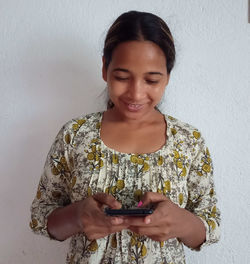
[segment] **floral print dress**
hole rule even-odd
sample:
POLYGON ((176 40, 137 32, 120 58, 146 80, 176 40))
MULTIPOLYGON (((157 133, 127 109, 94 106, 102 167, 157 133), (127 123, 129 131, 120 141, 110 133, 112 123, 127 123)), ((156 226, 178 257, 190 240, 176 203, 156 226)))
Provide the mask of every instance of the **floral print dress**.
MULTIPOLYGON (((167 140, 165 145, 159 150, 153 153, 145 154, 122 153, 109 148, 105 145, 100 136, 100 128, 103 112, 99 112, 73 119, 63 126, 56 138, 47 157, 43 173, 41 177, 36 195, 31 207, 31 218, 30 226, 35 233, 41 234, 49 237, 47 230, 47 217, 55 209, 83 199, 95 193, 100 192, 110 193, 118 200, 122 202, 124 208, 135 207, 143 194, 148 191, 160 193, 168 197, 171 201, 197 215, 203 222, 206 228, 206 241, 201 247, 218 241, 219 233, 220 213, 216 206, 216 200, 213 178, 213 168, 210 154, 199 131, 193 127, 170 116, 164 114, 167 125, 167 140)), ((68 263, 141 263, 163 263, 174 264, 185 263, 183 244, 176 238, 160 242, 154 241, 147 237, 139 235, 128 230, 123 230, 103 238, 91 241, 82 233, 75 235, 71 238, 70 247, 66 261, 68 263)))

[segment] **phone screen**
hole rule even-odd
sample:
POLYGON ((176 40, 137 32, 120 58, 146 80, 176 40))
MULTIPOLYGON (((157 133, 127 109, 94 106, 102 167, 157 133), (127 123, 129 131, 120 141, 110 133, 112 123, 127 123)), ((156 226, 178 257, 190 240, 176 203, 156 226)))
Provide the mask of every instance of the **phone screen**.
POLYGON ((153 209, 145 208, 126 209, 115 209, 105 208, 105 213, 110 216, 143 216, 149 215, 153 213, 153 209))

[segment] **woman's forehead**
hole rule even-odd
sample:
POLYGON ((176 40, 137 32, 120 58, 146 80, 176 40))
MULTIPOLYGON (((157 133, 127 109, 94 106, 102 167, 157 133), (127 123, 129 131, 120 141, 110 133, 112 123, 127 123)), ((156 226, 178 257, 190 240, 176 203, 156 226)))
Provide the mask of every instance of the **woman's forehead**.
POLYGON ((152 66, 155 70, 160 69, 166 69, 166 59, 164 53, 159 46, 154 43, 150 41, 130 41, 121 43, 117 46, 113 52, 112 56, 111 65, 109 65, 113 68, 120 68, 133 67, 131 68, 138 67, 148 69, 148 71, 152 71, 152 66))

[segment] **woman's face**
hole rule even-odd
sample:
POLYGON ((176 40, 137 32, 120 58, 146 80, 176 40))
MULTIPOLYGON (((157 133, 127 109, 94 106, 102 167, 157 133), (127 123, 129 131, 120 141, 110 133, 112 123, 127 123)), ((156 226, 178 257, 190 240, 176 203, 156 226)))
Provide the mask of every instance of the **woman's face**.
MULTIPOLYGON (((103 66, 103 79, 107 82, 109 97, 114 104, 113 110, 117 111, 124 117, 130 119, 140 119, 150 115, 155 111, 155 107, 160 101, 164 93, 165 88, 169 80, 169 75, 167 72, 165 55, 159 46, 149 41, 128 41, 118 45, 113 52, 111 61, 107 69, 103 66)), ((103 63, 105 64, 105 59, 103 63)))

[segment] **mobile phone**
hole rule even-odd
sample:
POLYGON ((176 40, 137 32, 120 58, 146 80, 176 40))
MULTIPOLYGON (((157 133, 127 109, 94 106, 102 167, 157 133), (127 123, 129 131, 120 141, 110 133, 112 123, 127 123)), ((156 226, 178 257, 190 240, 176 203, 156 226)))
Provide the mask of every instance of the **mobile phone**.
POLYGON ((105 213, 110 216, 146 216, 152 214, 154 210, 149 208, 144 208, 126 209, 112 209, 107 207, 106 209, 105 207, 105 213))

